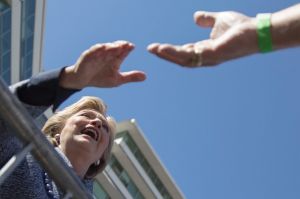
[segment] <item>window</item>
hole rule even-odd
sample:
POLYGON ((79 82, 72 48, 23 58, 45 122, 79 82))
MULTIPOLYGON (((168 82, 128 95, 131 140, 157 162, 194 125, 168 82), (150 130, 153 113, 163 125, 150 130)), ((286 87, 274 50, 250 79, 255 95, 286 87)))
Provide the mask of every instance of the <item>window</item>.
POLYGON ((151 180, 152 182, 163 197, 165 199, 172 199, 171 195, 168 192, 159 178, 146 159, 142 152, 138 147, 130 135, 127 131, 123 131, 125 132, 118 133, 117 138, 122 137, 123 137, 124 141, 135 157, 144 170, 147 174, 151 180))
POLYGON ((0 3, 0 75, 7 84, 11 84, 11 9, 8 4, 4 3, 2 0, 0 3))
POLYGON ((93 189, 94 195, 96 199, 111 199, 107 193, 101 185, 96 181, 95 181, 93 185, 93 189))
POLYGON ((32 74, 33 53, 34 37, 34 32, 35 10, 35 0, 24 0, 22 1, 21 20, 21 53, 20 74, 20 78, 21 80, 29 78, 32 74))
POLYGON ((118 177, 125 187, 126 187, 128 191, 134 199, 144 199, 143 195, 140 192, 137 187, 128 174, 121 165, 118 161, 114 155, 113 155, 110 162, 110 165, 112 169, 118 177))

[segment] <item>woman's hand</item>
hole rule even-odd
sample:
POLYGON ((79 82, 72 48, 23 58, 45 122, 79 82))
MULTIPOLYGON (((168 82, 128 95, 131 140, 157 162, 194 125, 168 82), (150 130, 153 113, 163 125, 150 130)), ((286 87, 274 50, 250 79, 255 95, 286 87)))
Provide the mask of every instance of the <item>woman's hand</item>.
POLYGON ((125 41, 118 41, 111 43, 97 44, 91 47, 87 50, 83 52, 77 61, 73 66, 66 67, 62 74, 60 78, 60 86, 66 88, 77 89, 81 89, 89 86, 106 88, 107 87, 114 87, 119 86, 126 83, 143 81, 147 78, 144 72, 138 71, 134 71, 120 72, 120 66, 129 53, 134 49, 134 45, 132 43, 125 41))

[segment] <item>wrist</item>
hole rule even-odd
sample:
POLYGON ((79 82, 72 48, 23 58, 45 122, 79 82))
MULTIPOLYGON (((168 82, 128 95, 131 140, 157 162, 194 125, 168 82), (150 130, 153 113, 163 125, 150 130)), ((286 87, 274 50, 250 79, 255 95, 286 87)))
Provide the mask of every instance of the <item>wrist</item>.
POLYGON ((259 48, 258 44, 257 29, 257 19, 254 17, 253 17, 249 19, 246 24, 244 24, 247 34, 247 44, 249 47, 249 54, 254 54, 260 51, 259 48))
POLYGON ((239 56, 245 56, 257 53, 259 50, 257 43, 256 21, 256 18, 250 18, 249 16, 249 19, 244 21, 239 27, 240 37, 240 38, 237 42, 240 47, 239 54, 240 52, 239 56))
POLYGON ((258 47, 260 51, 260 52, 264 53, 269 52, 273 50, 272 38, 271 33, 271 14, 269 13, 265 13, 263 14, 257 14, 256 19, 256 27, 257 37, 258 47))
POLYGON ((74 64, 71 66, 65 67, 62 71, 59 78, 59 86, 68 89, 81 89, 84 87, 80 85, 80 83, 76 77, 77 77, 74 64))

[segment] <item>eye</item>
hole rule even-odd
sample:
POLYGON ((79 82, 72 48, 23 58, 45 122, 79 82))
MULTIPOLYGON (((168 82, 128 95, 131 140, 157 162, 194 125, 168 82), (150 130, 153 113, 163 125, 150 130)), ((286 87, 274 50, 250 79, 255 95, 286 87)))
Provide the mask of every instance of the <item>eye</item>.
POLYGON ((79 115, 84 117, 88 118, 91 118, 90 114, 86 113, 83 113, 79 115))

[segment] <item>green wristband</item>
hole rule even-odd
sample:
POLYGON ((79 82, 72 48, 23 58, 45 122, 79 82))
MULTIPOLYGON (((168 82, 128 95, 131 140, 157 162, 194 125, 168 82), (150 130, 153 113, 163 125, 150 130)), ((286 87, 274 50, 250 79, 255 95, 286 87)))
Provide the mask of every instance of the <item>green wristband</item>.
POLYGON ((257 28, 258 44, 260 51, 260 52, 264 53, 272 51, 272 47, 271 28, 271 15, 270 13, 267 13, 263 14, 259 14, 256 16, 257 22, 257 28))

